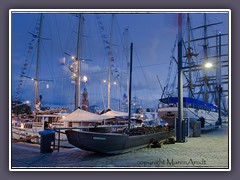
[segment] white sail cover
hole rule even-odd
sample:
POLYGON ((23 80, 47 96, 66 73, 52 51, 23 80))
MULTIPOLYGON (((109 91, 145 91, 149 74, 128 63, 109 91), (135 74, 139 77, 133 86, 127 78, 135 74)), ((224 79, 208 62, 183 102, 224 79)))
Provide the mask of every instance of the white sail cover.
POLYGON ((113 118, 115 117, 110 117, 98 115, 87 111, 85 111, 81 109, 78 109, 76 110, 59 121, 66 122, 93 122, 101 120, 103 120, 113 118))
POLYGON ((124 117, 128 116, 128 113, 119 111, 117 111, 111 110, 103 114, 102 115, 102 116, 109 117, 124 117))

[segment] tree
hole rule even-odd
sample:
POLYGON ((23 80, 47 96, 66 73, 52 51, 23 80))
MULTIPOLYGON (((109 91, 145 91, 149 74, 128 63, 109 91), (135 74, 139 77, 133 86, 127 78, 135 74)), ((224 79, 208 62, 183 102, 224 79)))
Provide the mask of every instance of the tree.
POLYGON ((18 101, 17 102, 13 102, 12 105, 12 109, 14 113, 18 115, 19 114, 31 114, 31 107, 27 104, 23 104, 22 102, 18 101))
POLYGON ((137 108, 135 112, 139 114, 143 113, 142 112, 142 109, 141 108, 137 108))

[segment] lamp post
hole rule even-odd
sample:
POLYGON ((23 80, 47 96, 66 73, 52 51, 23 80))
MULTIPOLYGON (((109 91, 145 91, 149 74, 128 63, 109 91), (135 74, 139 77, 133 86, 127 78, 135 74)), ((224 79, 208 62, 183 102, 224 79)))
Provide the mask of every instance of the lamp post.
POLYGON ((222 125, 221 110, 221 95, 222 91, 221 82, 221 32, 219 32, 219 53, 218 57, 219 57, 218 61, 219 59, 218 64, 218 89, 217 87, 218 93, 218 125, 220 126, 222 125))
POLYGON ((178 16, 178 118, 176 124, 176 141, 179 142, 185 142, 185 135, 183 134, 184 130, 183 121, 183 82, 182 77, 183 73, 182 64, 182 13, 179 13, 178 16))
POLYGON ((222 125, 221 110, 221 97, 222 89, 221 85, 219 85, 217 86, 218 96, 218 125, 221 126, 222 125))

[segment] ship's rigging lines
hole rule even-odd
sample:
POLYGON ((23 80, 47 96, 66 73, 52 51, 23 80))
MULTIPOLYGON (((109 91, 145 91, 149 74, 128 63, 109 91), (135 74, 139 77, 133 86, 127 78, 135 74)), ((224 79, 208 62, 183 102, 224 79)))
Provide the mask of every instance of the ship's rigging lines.
POLYGON ((35 40, 40 38, 35 34, 39 34, 38 33, 40 29, 40 16, 39 19, 38 19, 35 27, 33 33, 30 32, 28 33, 32 35, 32 37, 29 43, 28 44, 28 48, 26 58, 24 60, 23 66, 21 70, 20 78, 18 82, 16 94, 14 98, 15 100, 19 100, 21 97, 23 85, 23 78, 27 76, 27 71, 29 68, 29 60, 34 54, 35 48, 38 42, 35 40))
MULTIPOLYGON (((184 76, 186 81, 184 88, 188 88, 192 95, 193 98, 195 94, 196 95, 199 96, 194 98, 200 99, 199 98, 200 95, 205 93, 205 95, 209 96, 209 102, 213 102, 215 103, 217 95, 218 90, 216 89, 217 81, 217 75, 215 76, 204 75, 204 78, 200 79, 200 75, 202 70, 204 68, 200 66, 201 62, 195 62, 191 59, 198 56, 198 54, 192 51, 197 48, 195 48, 194 43, 198 41, 210 39, 217 38, 220 36, 218 35, 210 35, 206 36, 203 38, 193 38, 193 35, 192 30, 194 30, 215 25, 222 24, 220 23, 211 23, 213 24, 209 24, 202 26, 194 28, 191 28, 191 33, 192 41, 190 38, 190 41, 194 48, 190 48, 185 45, 188 41, 184 42, 183 45, 185 49, 186 53, 185 58, 190 58, 192 63, 186 62, 185 61, 185 65, 183 73, 184 76), (186 73, 190 73, 188 72, 194 73, 194 78, 196 78, 196 81, 190 86, 190 82, 189 78, 186 73), (205 84, 207 89, 203 89, 205 84)), ((166 96, 174 96, 174 90, 176 90, 176 74, 178 73, 175 73, 175 77, 171 78, 172 71, 173 67, 173 61, 177 62, 176 58, 174 56, 174 52, 176 44, 174 44, 174 46, 171 52, 171 57, 169 65, 167 78, 166 81, 165 92, 166 96)), ((209 54, 205 54, 205 59, 216 59, 216 58, 221 60, 221 66, 220 68, 228 67, 228 60, 223 60, 219 58, 224 57, 228 57, 228 53, 224 54, 218 54, 214 56, 209 54)), ((228 46, 228 44, 218 44, 216 41, 216 45, 210 46, 209 45, 206 41, 206 45, 202 45, 204 49, 205 48, 217 48, 225 46, 228 46)), ((221 75, 220 79, 225 80, 220 84, 224 84, 228 83, 228 75, 221 75)), ((227 109, 223 103, 227 100, 223 99, 222 102, 223 107, 225 110, 227 109)), ((199 60, 203 60, 199 57, 194 59, 199 60)), ((228 90, 224 90, 221 92, 224 92, 228 93, 228 90)), ((227 34, 220 34, 224 36, 229 35, 227 34)))
MULTIPOLYGON (((18 82, 16 93, 14 99, 15 100, 19 100, 23 97, 22 96, 23 89, 26 84, 26 80, 29 79, 35 82, 35 85, 32 85, 36 87, 36 82, 40 83, 47 82, 53 82, 53 80, 47 79, 46 78, 42 79, 37 77, 37 75, 35 76, 30 76, 30 71, 32 67, 33 65, 34 67, 33 61, 35 61, 35 58, 38 59, 40 55, 37 52, 41 45, 41 48, 42 54, 47 55, 47 53, 46 53, 43 45, 42 40, 52 40, 52 39, 44 37, 39 33, 41 30, 41 18, 42 20, 45 16, 43 14, 39 14, 41 15, 37 18, 36 23, 33 29, 27 32, 31 35, 30 38, 28 45, 27 53, 24 59, 23 67, 22 67, 20 75, 20 78, 18 82)), ((46 61, 47 64, 51 74, 51 79, 53 76, 53 72, 50 65, 49 66, 49 61, 46 61)), ((46 84, 46 88, 48 89, 49 88, 49 84, 46 84)), ((47 59, 49 59, 48 56, 47 59)))
MULTIPOLYGON (((176 36, 175 42, 173 48, 171 52, 171 56, 168 69, 168 73, 166 81, 165 85, 166 83, 166 85, 164 89, 165 89, 165 93, 167 97, 168 96, 172 94, 172 91, 170 93, 170 89, 172 90, 174 85, 176 84, 174 83, 173 82, 171 88, 170 86, 169 88, 170 79, 172 71, 174 57, 174 53, 176 48, 177 42, 177 38, 176 36)), ((176 74, 174 78, 175 80, 176 78, 176 74)))
POLYGON ((96 18, 99 29, 100 35, 102 39, 104 46, 105 49, 107 53, 109 58, 111 61, 110 70, 111 68, 111 75, 115 78, 113 79, 118 79, 120 75, 119 72, 119 71, 116 65, 114 56, 113 55, 112 49, 111 49, 109 40, 110 38, 106 35, 104 26, 101 16, 98 14, 96 14, 96 18))

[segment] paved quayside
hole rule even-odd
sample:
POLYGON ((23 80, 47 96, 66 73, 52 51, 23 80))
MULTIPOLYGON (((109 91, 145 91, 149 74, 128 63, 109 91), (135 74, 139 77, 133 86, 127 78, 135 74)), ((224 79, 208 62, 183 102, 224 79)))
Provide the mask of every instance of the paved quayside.
POLYGON ((84 151, 77 148, 65 149, 60 149, 60 152, 55 151, 51 153, 44 154, 40 153, 40 147, 36 145, 29 145, 26 143, 12 143, 12 169, 25 168, 55 168, 59 167, 78 168, 100 168, 104 167, 109 168, 136 168, 140 167, 163 168, 223 168, 228 169, 229 162, 228 155, 229 147, 228 140, 228 124, 223 124, 223 126, 221 127, 203 134, 199 137, 195 137, 187 138, 188 142, 184 143, 166 144, 159 148, 146 148, 125 154, 111 156, 84 151))

